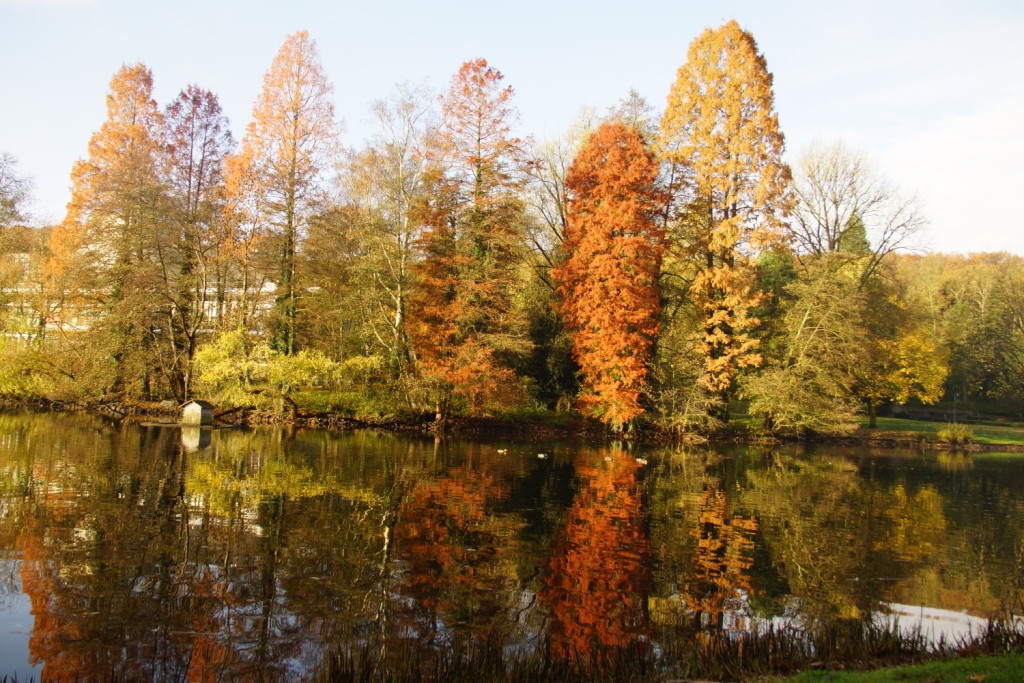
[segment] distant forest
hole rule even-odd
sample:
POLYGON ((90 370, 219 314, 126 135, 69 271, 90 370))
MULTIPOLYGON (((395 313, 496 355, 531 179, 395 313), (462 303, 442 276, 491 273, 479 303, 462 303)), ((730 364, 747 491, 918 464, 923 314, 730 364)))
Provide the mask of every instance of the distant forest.
POLYGON ((1020 417, 1024 400, 1024 258, 1004 253, 958 256, 914 253, 914 239, 927 222, 913 198, 842 140, 817 144, 787 166, 769 69, 752 36, 732 20, 695 38, 660 111, 633 92, 607 112, 588 111, 558 139, 540 142, 518 134, 514 91, 484 58, 465 62, 442 94, 405 85, 372 106, 377 134, 359 149, 341 147, 332 104, 333 91, 311 37, 303 30, 287 38, 266 72, 248 124, 237 143, 214 93, 190 84, 166 107, 153 100, 153 73, 143 64, 125 65, 111 78, 106 119, 70 172, 72 195, 62 223, 39 227, 27 215, 32 186, 10 154, 0 155, 0 396, 13 399, 210 401, 280 411, 334 411, 362 418, 400 415, 527 417, 574 410, 621 432, 643 421, 679 432, 711 432, 742 412, 768 432, 843 433, 892 406, 940 406, 1020 417))

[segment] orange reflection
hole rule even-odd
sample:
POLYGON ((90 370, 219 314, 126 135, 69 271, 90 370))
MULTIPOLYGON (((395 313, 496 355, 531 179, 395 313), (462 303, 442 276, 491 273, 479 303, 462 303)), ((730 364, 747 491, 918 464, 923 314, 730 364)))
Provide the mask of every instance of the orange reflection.
POLYGON ((415 601, 409 607, 419 614, 408 614, 407 626, 416 632, 425 627, 430 630, 438 626, 434 616, 447 616, 450 623, 492 624, 503 609, 502 572, 507 562, 508 534, 503 532, 503 520, 487 511, 487 504, 507 494, 490 474, 461 468, 451 470, 445 478, 420 482, 404 501, 395 531, 396 551, 403 572, 398 590, 415 601))
POLYGON ((709 627, 719 630, 731 627, 742 628, 742 622, 727 624, 725 617, 728 612, 735 614, 741 612, 739 601, 751 593, 751 580, 749 572, 753 565, 754 538, 758 528, 756 519, 731 514, 720 481, 716 480, 705 486, 698 525, 694 533, 698 542, 693 563, 693 571, 684 590, 684 598, 689 609, 693 611, 697 628, 709 627))
POLYGON ((636 475, 639 465, 620 449, 602 449, 595 458, 593 453, 582 454, 575 468, 581 482, 572 507, 568 513, 563 534, 554 546, 540 599, 550 608, 551 618, 548 628, 549 646, 552 656, 587 661, 600 660, 606 649, 623 647, 641 642, 648 630, 647 598, 650 586, 650 545, 643 522, 641 497, 636 475))

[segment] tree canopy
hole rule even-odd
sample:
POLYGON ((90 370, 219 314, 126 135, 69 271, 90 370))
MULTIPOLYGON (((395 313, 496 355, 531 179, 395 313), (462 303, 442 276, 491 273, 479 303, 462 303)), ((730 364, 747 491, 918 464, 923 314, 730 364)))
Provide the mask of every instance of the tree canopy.
POLYGON ((268 67, 238 147, 215 93, 191 83, 163 107, 154 99, 154 73, 144 64, 123 65, 110 81, 106 118, 89 140, 87 154, 72 167, 68 214, 56 226, 33 225, 31 185, 9 153, 0 155, 0 393, 34 397, 186 400, 195 396, 282 410, 335 410, 362 416, 433 413, 438 419, 571 411, 620 431, 642 424, 674 430, 709 429, 744 411, 770 431, 839 433, 893 405, 948 403, 1014 415, 1024 394, 1024 262, 1016 255, 920 256, 908 252, 927 219, 913 197, 841 140, 812 145, 790 173, 767 60, 751 34, 730 20, 694 38, 659 113, 635 90, 608 107, 586 109, 564 134, 538 143, 520 131, 513 89, 499 70, 482 57, 459 65, 440 98, 422 86, 402 85, 370 108, 375 128, 363 144, 343 149, 334 112, 335 92, 308 31, 288 35, 268 67))

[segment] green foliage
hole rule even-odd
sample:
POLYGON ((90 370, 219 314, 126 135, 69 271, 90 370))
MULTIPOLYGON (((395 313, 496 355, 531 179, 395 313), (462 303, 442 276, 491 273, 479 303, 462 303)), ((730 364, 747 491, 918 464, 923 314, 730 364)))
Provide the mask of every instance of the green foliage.
POLYGON ((562 399, 571 400, 578 390, 577 374, 578 367, 572 358, 570 341, 562 319, 555 309, 556 302, 552 285, 544 280, 539 265, 525 265, 522 269, 523 285, 517 296, 516 305, 526 323, 528 337, 531 344, 530 352, 516 357, 515 368, 518 374, 523 377, 531 397, 550 408, 555 408, 562 399))
POLYGON ((52 394, 54 387, 48 374, 40 371, 41 358, 36 350, 16 341, 6 340, 0 337, 0 395, 15 398, 33 398, 52 394))
POLYGON ((954 444, 964 444, 971 443, 974 439, 973 430, 968 426, 962 423, 948 423, 937 431, 937 436, 941 441, 954 444))
POLYGON ((827 254, 806 262, 793 281, 785 285, 778 300, 773 341, 765 346, 767 357, 764 370, 743 378, 740 395, 750 401, 749 412, 761 417, 768 431, 847 433, 856 427, 856 401, 851 393, 855 368, 862 361, 865 335, 860 314, 864 301, 857 289, 857 264, 843 257, 827 254))
POLYGON ((339 373, 339 365, 317 350, 304 350, 292 355, 285 355, 275 350, 265 341, 254 344, 245 331, 237 330, 223 333, 212 343, 202 348, 196 355, 197 393, 219 404, 284 410, 285 403, 295 406, 290 394, 300 387, 332 380, 339 373))

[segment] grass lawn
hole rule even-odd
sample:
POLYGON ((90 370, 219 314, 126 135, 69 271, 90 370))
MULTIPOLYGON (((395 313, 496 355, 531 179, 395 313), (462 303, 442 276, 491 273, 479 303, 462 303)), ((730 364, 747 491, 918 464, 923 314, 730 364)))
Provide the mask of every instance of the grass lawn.
POLYGON ((793 677, 774 679, 778 681, 795 681, 799 682, 826 681, 842 683, 867 682, 877 683, 890 681, 909 682, 941 681, 945 683, 961 682, 968 683, 1009 683, 1024 680, 1024 654, 1019 653, 999 656, 977 657, 967 657, 945 661, 862 672, 847 672, 818 670, 805 672, 793 677))
MULTIPOLYGON (((861 420, 861 428, 857 435, 867 435, 872 434, 883 438, 887 436, 902 437, 919 435, 928 438, 936 438, 938 431, 944 427, 946 423, 896 418, 888 418, 878 417, 877 422, 877 429, 868 431, 867 427, 868 419, 861 420)), ((973 441, 977 443, 998 444, 1024 444, 1024 427, 1016 425, 969 424, 968 426, 973 434, 973 441)))

